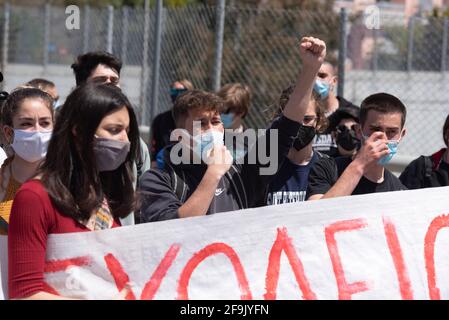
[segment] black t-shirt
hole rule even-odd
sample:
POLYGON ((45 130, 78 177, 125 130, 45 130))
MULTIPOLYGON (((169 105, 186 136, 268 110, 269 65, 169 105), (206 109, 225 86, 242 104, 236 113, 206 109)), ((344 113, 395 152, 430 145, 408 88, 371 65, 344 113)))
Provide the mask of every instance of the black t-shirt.
POLYGON ((332 149, 338 148, 337 147, 336 142, 335 142, 330 133, 325 133, 319 134, 317 133, 312 143, 313 150, 328 155, 330 155, 332 149))
MULTIPOLYGON (((310 172, 309 179, 307 197, 317 194, 326 194, 336 182, 343 172, 352 161, 350 157, 340 157, 338 158, 322 158, 315 163, 310 172)), ((384 170, 384 181, 380 183, 376 183, 369 180, 364 177, 362 177, 352 193, 354 195, 392 191, 407 190, 407 188, 401 183, 399 179, 386 169, 384 170)))
POLYGON ((267 198, 267 205, 273 205, 305 201, 308 181, 308 176, 311 168, 315 162, 319 159, 318 155, 315 151, 310 161, 307 165, 299 165, 294 163, 287 158, 269 186, 267 198))

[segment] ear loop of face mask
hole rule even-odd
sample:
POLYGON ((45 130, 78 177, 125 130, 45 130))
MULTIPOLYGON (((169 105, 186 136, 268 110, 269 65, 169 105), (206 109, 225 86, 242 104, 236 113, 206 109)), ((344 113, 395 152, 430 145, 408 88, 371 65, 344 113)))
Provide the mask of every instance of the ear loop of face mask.
POLYGON ((9 126, 4 125, 3 127, 3 131, 2 133, 5 139, 5 143, 2 147, 8 158, 12 157, 15 153, 12 147, 12 144, 14 140, 14 130, 9 126), (12 132, 12 134, 11 139, 8 139, 8 138, 4 131, 5 131, 5 128, 9 128, 12 132))

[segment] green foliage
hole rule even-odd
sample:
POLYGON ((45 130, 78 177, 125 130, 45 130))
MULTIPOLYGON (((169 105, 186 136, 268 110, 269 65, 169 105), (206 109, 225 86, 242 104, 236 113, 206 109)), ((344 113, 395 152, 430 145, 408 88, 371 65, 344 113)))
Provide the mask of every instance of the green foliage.
MULTIPOLYGON (((93 6, 101 7, 103 6, 112 5, 115 7, 129 6, 132 7, 143 7, 146 0, 64 0, 64 5, 68 5, 73 4, 82 6, 87 4, 93 6)), ((164 7, 177 7, 186 6, 190 4, 198 2, 197 0, 164 0, 164 7)), ((150 7, 154 6, 157 0, 150 0, 150 7)))
POLYGON ((411 64, 412 70, 425 71, 439 71, 441 67, 444 19, 432 16, 427 18, 415 18, 413 33, 410 30, 410 26, 395 26, 385 27, 381 35, 392 44, 397 51, 393 53, 385 53, 381 44, 379 49, 378 68, 386 70, 407 70, 407 61, 409 54, 409 48, 412 48, 412 57, 411 64), (409 46, 410 35, 413 34, 412 40, 413 44, 409 46))

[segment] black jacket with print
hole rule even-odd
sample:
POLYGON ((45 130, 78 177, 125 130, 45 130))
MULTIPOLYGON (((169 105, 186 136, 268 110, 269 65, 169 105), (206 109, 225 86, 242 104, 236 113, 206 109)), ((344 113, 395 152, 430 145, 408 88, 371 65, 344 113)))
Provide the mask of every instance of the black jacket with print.
MULTIPOLYGON (((300 124, 282 116, 273 122, 263 135, 259 136, 256 143, 245 158, 243 163, 234 163, 232 167, 220 181, 215 192, 215 195, 208 209, 207 214, 212 214, 222 212, 256 207, 264 205, 265 194, 269 183, 285 159, 300 128, 300 124), (277 157, 272 157, 269 164, 267 155, 271 155, 271 147, 277 157), (277 139, 270 141, 271 134, 275 134, 274 129, 277 129, 277 139), (261 157, 257 156, 259 149, 261 154, 266 153, 261 157), (277 142, 277 147, 271 144, 277 142)), ((178 210, 193 193, 202 179, 207 168, 207 164, 184 164, 174 165, 170 160, 170 147, 165 149, 165 164, 164 169, 152 169, 144 173, 140 181, 140 190, 142 222, 152 222, 179 218, 178 210)))

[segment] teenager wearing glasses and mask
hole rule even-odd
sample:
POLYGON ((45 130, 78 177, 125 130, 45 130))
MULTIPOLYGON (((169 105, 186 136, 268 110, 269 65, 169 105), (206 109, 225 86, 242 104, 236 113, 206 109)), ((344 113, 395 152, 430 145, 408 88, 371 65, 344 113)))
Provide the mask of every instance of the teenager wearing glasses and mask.
MULTIPOLYGON (((317 151, 313 151, 312 143, 317 133, 322 133, 326 129, 327 123, 324 106, 322 102, 318 97, 316 93, 313 93, 311 98, 298 134, 288 154, 286 159, 268 187, 266 201, 267 205, 271 205, 298 202, 305 201, 308 182, 309 171, 315 162, 322 157, 328 157, 317 151)), ((282 92, 279 103, 278 111, 276 116, 281 113, 290 98, 294 87, 290 86, 282 92)))

